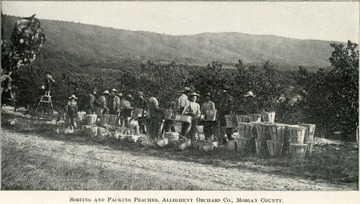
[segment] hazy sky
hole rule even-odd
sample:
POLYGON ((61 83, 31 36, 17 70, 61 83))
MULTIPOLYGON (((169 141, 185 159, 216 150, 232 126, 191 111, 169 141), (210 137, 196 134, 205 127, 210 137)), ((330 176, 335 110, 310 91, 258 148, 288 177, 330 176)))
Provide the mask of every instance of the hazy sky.
POLYGON ((39 19, 52 19, 92 24, 129 30, 140 30, 175 35, 195 34, 205 32, 237 32, 253 34, 269 34, 302 39, 312 39, 344 41, 351 40, 358 43, 359 37, 359 2, 295 2, 291 3, 271 2, 38 2, 3 2, 3 14, 28 17, 35 13, 39 19))

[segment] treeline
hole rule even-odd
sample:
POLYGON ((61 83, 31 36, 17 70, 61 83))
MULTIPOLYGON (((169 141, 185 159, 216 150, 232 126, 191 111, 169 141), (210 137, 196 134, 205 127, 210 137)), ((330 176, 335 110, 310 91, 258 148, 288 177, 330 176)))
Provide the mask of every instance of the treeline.
MULTIPOLYGON (((216 104, 219 100, 221 90, 226 89, 235 100, 235 113, 239 111, 243 101, 243 96, 247 91, 251 90, 256 94, 259 108, 265 111, 276 111, 276 122, 293 124, 298 122, 305 123, 313 123, 317 125, 317 133, 327 135, 336 131, 341 131, 343 139, 355 139, 355 129, 358 125, 358 46, 350 42, 346 46, 339 44, 331 44, 334 50, 329 59, 333 67, 329 72, 322 69, 315 73, 308 72, 306 68, 300 66, 298 71, 280 71, 268 61, 262 66, 245 66, 240 59, 233 69, 224 69, 221 62, 213 62, 204 67, 183 65, 175 63, 162 63, 149 60, 144 63, 134 63, 121 69, 103 70, 100 63, 98 66, 90 65, 72 71, 61 69, 51 70, 47 67, 42 67, 37 63, 27 66, 15 73, 14 79, 18 88, 16 105, 35 108, 42 93, 39 88, 43 83, 45 74, 50 73, 56 81, 52 91, 54 106, 58 109, 65 105, 68 97, 73 94, 79 97, 78 103, 80 110, 84 110, 87 102, 87 96, 92 87, 96 87, 100 90, 115 88, 124 93, 134 94, 138 91, 144 92, 147 97, 152 97, 157 91, 161 106, 165 107, 169 101, 174 100, 180 95, 179 91, 185 86, 189 86, 201 95, 207 92, 211 93, 216 104)), ((123 67, 119 64, 114 66, 123 67)))

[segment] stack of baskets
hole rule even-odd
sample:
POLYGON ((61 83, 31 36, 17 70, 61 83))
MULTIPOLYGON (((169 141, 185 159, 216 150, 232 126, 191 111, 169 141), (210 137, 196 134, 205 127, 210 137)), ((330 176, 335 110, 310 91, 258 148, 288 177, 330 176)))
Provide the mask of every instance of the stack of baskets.
POLYGON ((314 143, 315 139, 314 137, 315 131, 315 124, 298 124, 301 126, 306 127, 304 139, 304 143, 307 145, 306 154, 305 156, 309 158, 311 157, 314 143))
POLYGON ((306 154, 307 144, 304 144, 305 133, 307 128, 302 126, 295 125, 291 125, 289 126, 288 126, 290 149, 289 148, 290 152, 292 158, 298 160, 304 159, 306 154))
POLYGON ((259 155, 263 155, 263 156, 268 154, 267 141, 268 140, 270 140, 270 133, 269 129, 268 124, 264 123, 254 123, 254 125, 256 129, 256 136, 257 136, 255 140, 256 149, 256 153, 259 155))
POLYGON ((255 148, 253 130, 254 124, 250 123, 240 122, 238 122, 238 127, 239 135, 240 137, 235 140, 237 145, 237 151, 243 154, 244 153, 252 152, 255 148))
POLYGON ((269 124, 268 127, 270 132, 271 140, 267 140, 267 146, 269 151, 269 155, 272 157, 278 157, 282 155, 282 150, 284 142, 285 134, 287 125, 283 124, 279 124, 273 123, 275 124, 269 124))

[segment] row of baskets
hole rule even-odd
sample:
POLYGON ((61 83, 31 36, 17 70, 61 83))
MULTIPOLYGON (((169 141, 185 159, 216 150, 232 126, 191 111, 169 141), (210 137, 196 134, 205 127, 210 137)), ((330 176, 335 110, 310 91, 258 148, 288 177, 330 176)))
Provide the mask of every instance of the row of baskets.
POLYGON ((239 123, 261 122, 272 123, 276 122, 275 121, 275 112, 263 112, 265 113, 257 114, 239 115, 225 115, 225 118, 226 126, 230 128, 234 128, 238 126, 239 123))
POLYGON ((310 158, 314 142, 315 124, 306 124, 292 125, 273 123, 269 123, 259 122, 251 123, 239 122, 237 128, 238 131, 236 135, 234 133, 235 141, 228 144, 228 149, 244 153, 256 149, 256 153, 260 155, 268 154, 272 157, 275 157, 283 155, 290 155, 296 159, 303 159, 306 155, 310 158))

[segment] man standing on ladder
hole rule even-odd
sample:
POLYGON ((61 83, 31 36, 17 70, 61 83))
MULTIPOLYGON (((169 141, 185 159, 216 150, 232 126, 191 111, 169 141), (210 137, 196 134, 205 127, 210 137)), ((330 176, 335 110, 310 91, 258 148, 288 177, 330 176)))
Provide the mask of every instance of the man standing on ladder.
POLYGON ((51 97, 50 95, 51 87, 52 83, 55 83, 55 81, 50 74, 46 74, 45 79, 45 88, 44 86, 45 90, 45 96, 51 97))

